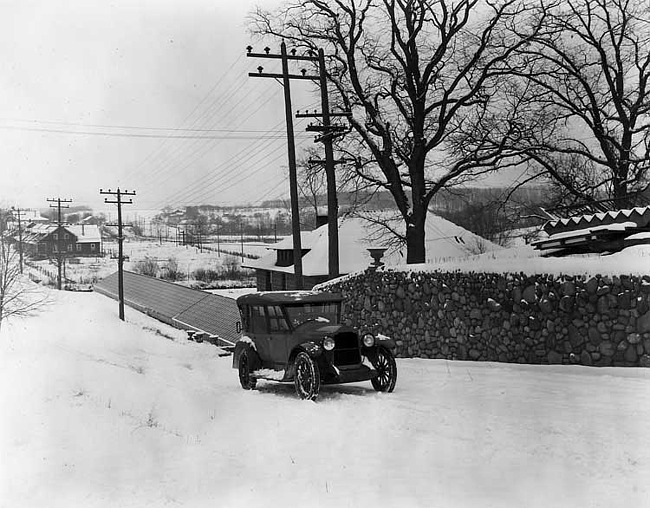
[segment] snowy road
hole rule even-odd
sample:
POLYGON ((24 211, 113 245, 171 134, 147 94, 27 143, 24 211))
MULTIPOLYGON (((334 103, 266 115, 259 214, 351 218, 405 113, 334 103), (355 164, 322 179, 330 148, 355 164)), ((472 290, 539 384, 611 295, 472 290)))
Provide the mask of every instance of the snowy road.
POLYGON ((650 418, 650 371, 639 369, 531 366, 427 360, 398 360, 399 377, 394 394, 376 394, 367 383, 324 388, 317 404, 297 400, 291 386, 260 382, 259 389, 249 393, 239 388, 236 372, 214 346, 186 341, 183 334, 127 308, 127 323, 118 322, 116 303, 97 294, 54 293, 55 303, 39 316, 3 326, 0 336, 0 507, 284 506, 391 507, 573 507, 650 506, 650 448, 647 429, 650 418))

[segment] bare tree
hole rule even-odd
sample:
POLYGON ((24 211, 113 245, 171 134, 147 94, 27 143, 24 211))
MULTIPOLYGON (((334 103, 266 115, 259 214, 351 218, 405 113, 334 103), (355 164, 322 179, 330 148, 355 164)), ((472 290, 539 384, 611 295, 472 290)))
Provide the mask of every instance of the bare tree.
POLYGON ((314 217, 318 216, 318 212, 323 203, 323 196, 325 196, 327 191, 327 184, 323 167, 319 164, 314 164, 309 161, 317 157, 317 150, 310 148, 305 151, 305 156, 298 161, 298 188, 300 200, 312 211, 314 217))
POLYGON ((390 192, 405 224, 408 263, 425 262, 425 224, 428 206, 434 195, 446 186, 494 169, 505 153, 504 146, 482 145, 459 153, 453 149, 451 142, 455 132, 463 122, 472 120, 472 112, 489 108, 507 59, 526 42, 503 27, 522 14, 525 8, 520 0, 489 1, 475 0, 294 0, 288 7, 274 15, 259 9, 252 16, 254 33, 285 38, 299 49, 312 50, 322 46, 328 56, 328 78, 337 94, 330 102, 342 110, 351 111, 350 123, 352 130, 346 141, 349 154, 355 157, 355 171, 369 182, 390 192))
POLYGON ((531 42, 517 49, 517 58, 512 60, 514 75, 526 79, 525 95, 535 106, 522 129, 528 133, 525 145, 536 166, 549 174, 574 196, 582 199, 602 197, 623 199, 627 194, 647 189, 650 163, 650 4, 633 0, 572 0, 552 3, 540 0, 525 22, 513 26, 513 33, 531 42))
MULTIPOLYGON (((301 201, 308 209, 306 216, 318 216, 320 208, 327 205, 327 181, 324 166, 321 162, 312 162, 319 159, 317 150, 308 148, 305 152, 305 156, 298 161, 298 189, 301 201)), ((355 215, 357 211, 371 200, 376 187, 369 185, 367 181, 361 178, 354 169, 354 165, 350 166, 344 159, 340 162, 339 173, 336 184, 336 191, 339 197, 345 195, 345 204, 339 211, 339 216, 355 215)), ((347 150, 344 146, 340 152, 347 154, 347 150)), ((348 154, 348 160, 352 160, 348 154)))
POLYGON ((0 327, 3 321, 11 317, 23 317, 31 315, 45 305, 48 299, 43 289, 39 287, 20 272, 18 252, 11 245, 4 229, 4 219, 0 215, 0 327))

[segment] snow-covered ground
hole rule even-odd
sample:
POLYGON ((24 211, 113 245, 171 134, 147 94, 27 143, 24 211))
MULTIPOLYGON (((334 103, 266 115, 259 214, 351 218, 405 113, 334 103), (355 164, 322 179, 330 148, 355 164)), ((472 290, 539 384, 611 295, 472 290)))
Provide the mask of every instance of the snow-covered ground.
POLYGON ((650 244, 631 246, 612 254, 603 254, 593 253, 560 257, 542 257, 539 252, 528 245, 520 246, 463 258, 454 258, 440 259, 436 264, 398 266, 393 268, 402 271, 429 271, 433 270, 448 271, 465 271, 501 273, 516 273, 521 272, 531 275, 544 273, 558 275, 562 274, 591 276, 599 274, 604 275, 650 275, 650 244))
MULTIPOLYGON (((242 244, 220 242, 220 249, 234 254, 216 252, 217 244, 207 244, 214 250, 202 249, 192 246, 177 245, 171 242, 161 242, 131 237, 124 242, 124 255, 129 257, 124 264, 124 270, 135 271, 139 262, 148 257, 156 260, 161 269, 166 267, 171 259, 175 260, 179 270, 183 275, 183 281, 188 281, 187 274, 190 274, 189 280, 193 280, 193 274, 199 268, 215 270, 221 270, 225 264, 234 263, 239 267, 241 260, 239 254, 242 249, 242 244)), ((117 242, 104 241, 103 247, 107 255, 103 257, 77 257, 74 263, 69 260, 66 264, 65 273, 67 278, 83 285, 89 285, 116 272, 118 262, 116 258, 118 250, 117 242)), ((253 242, 244 242, 243 247, 245 255, 260 255, 266 252, 268 244, 253 242)), ((39 260, 31 263, 46 270, 52 280, 56 280, 57 267, 54 260, 39 260)), ((31 273, 40 279, 48 279, 47 274, 28 268, 31 273)))
POLYGON ((324 388, 317 403, 298 400, 291 386, 260 382, 258 391, 242 391, 229 357, 220 357, 216 347, 187 341, 182 333, 127 308, 125 324, 117 319, 117 303, 98 294, 51 291, 53 302, 36 317, 3 323, 0 333, 0 507, 236 507, 240 506, 435 507, 575 507, 650 506, 650 446, 647 435, 650 418, 650 370, 569 366, 536 366, 398 359, 399 378, 394 394, 374 393, 368 383, 324 388))

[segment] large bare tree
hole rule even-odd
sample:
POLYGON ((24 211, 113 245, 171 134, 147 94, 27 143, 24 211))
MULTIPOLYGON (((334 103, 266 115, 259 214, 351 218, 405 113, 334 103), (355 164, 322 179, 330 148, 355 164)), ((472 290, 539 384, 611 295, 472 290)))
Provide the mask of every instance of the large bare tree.
POLYGON ((366 180, 390 192, 404 222, 408 264, 425 262, 425 223, 429 204, 434 195, 446 186, 494 169, 504 156, 513 155, 504 152, 506 145, 474 143, 471 149, 456 150, 458 133, 484 111, 495 106, 491 102, 511 54, 527 42, 505 27, 513 24, 527 7, 519 0, 294 0, 277 12, 258 9, 252 16, 252 31, 258 35, 282 37, 299 50, 313 50, 322 46, 328 56, 328 78, 335 92, 330 103, 352 113, 349 121, 352 129, 344 144, 356 161, 354 168, 366 180))
POLYGON ((524 143, 537 166, 547 172, 576 198, 614 198, 624 200, 628 194, 647 189, 650 163, 650 3, 633 0, 567 0, 552 2, 539 0, 527 19, 513 26, 515 35, 527 39, 529 43, 517 49, 513 70, 514 74, 526 80, 525 95, 536 105, 524 130, 528 135, 524 143))

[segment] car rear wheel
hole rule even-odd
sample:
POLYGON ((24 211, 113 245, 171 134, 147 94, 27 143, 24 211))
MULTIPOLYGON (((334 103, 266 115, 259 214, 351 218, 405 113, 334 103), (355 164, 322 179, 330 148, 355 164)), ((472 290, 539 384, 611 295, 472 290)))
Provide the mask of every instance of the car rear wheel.
POLYGON ((320 387, 320 373, 317 365, 307 353, 302 352, 297 355, 295 362, 295 369, 294 382, 296 393, 301 399, 310 400, 316 399, 319 393, 320 387))
POLYGON ((397 377, 397 368, 395 358, 389 350, 383 347, 378 347, 376 358, 373 362, 373 365, 378 374, 376 378, 371 379, 372 386, 376 391, 385 392, 392 392, 395 386, 397 377))
POLYGON ((250 366, 250 359, 248 351, 242 351, 239 361, 239 366, 238 370, 240 383, 243 389, 248 390, 255 389, 256 385, 257 379, 251 375, 250 366))

